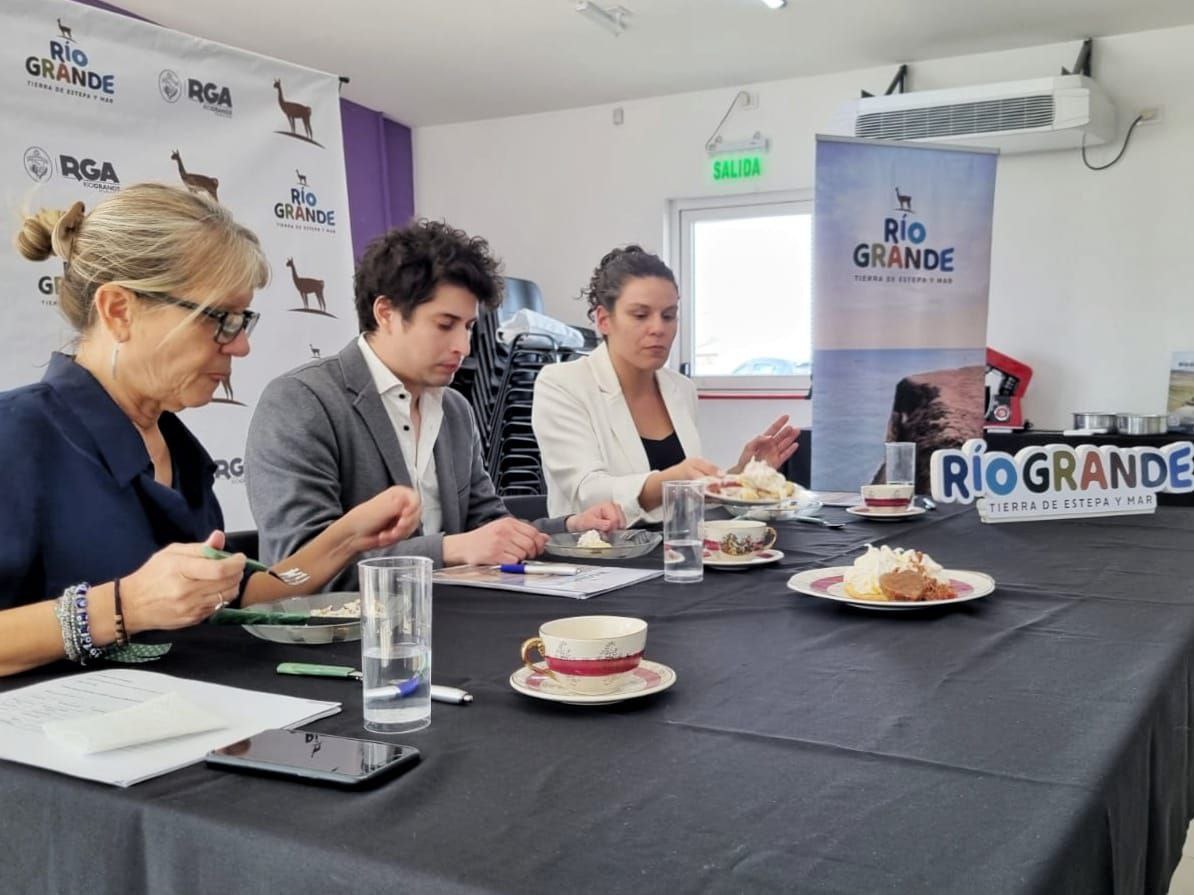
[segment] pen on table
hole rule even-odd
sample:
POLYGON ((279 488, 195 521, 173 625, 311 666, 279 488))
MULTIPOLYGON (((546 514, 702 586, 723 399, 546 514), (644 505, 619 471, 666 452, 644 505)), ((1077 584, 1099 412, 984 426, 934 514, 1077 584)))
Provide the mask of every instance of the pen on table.
POLYGON ((501 572, 520 574, 559 575, 570 576, 579 574, 579 570, 576 566, 556 564, 518 563, 516 564, 502 564, 498 567, 501 572))
MULTIPOLYGON (((360 681, 363 677, 363 673, 349 666, 336 666, 305 663, 280 663, 275 672, 285 674, 345 678, 360 681)), ((473 701, 472 695, 464 690, 452 687, 431 684, 430 697, 434 701, 452 704, 467 704, 473 701)), ((419 682, 417 677, 388 687, 372 688, 365 694, 367 698, 400 698, 410 695, 417 687, 419 682)))

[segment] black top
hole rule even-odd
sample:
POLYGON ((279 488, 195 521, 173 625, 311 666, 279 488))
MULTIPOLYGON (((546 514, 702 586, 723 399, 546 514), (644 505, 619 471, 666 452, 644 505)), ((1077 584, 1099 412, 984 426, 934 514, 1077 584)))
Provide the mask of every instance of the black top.
POLYGON ((213 530, 223 528, 223 517, 213 490, 215 463, 178 417, 165 411, 159 418, 159 427, 171 454, 175 488, 156 482, 151 457, 134 425, 94 377, 70 357, 55 352, 41 382, 0 394, 0 466, 4 471, 6 509, 0 515, 0 609, 57 596, 67 586, 82 582, 100 584, 138 569, 154 553, 171 542, 202 542, 213 530))
POLYGON ((641 438, 642 443, 647 455, 650 470, 655 471, 666 469, 681 462, 685 459, 685 453, 677 435, 674 430, 670 435, 663 439, 657 440, 641 438))

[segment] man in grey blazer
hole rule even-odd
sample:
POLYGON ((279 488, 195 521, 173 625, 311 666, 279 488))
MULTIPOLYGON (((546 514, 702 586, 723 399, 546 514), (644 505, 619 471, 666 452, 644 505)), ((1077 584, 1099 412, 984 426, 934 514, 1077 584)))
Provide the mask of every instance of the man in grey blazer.
MULTIPOLYGON (((482 463, 480 439, 469 405, 462 395, 446 387, 468 353, 472 328, 481 305, 492 308, 501 302, 501 281, 486 242, 441 223, 422 221, 375 239, 363 256, 355 276, 355 300, 361 334, 335 356, 314 361, 269 383, 257 405, 249 430, 246 457, 246 483, 251 509, 259 529, 261 558, 266 561, 290 555, 350 509, 395 484, 412 486, 423 501, 423 523, 415 536, 383 551, 389 555, 429 555, 437 565, 517 563, 541 553, 548 533, 623 528, 626 520, 616 504, 601 504, 574 515, 528 523, 509 516, 482 463)), ((353 566, 328 585, 330 589, 356 589, 356 570, 353 566)))

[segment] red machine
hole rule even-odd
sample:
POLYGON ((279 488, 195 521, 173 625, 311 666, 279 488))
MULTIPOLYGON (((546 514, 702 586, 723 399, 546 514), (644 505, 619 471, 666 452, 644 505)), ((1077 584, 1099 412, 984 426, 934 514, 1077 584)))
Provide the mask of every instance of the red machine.
POLYGON ((1032 368, 1027 365, 988 347, 986 353, 986 411, 984 428, 1024 428, 1024 423, 1021 402, 1032 376, 1032 368))

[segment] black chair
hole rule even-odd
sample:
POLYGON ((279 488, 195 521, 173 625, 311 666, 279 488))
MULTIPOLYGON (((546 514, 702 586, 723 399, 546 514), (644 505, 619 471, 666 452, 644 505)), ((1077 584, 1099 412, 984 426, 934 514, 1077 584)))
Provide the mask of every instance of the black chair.
POLYGON ((526 309, 542 313, 544 308, 543 296, 539 287, 535 282, 518 278, 506 277, 503 301, 498 312, 499 322, 503 323, 515 315, 519 310, 526 309))
POLYGON ((811 450, 812 432, 811 428, 803 428, 797 438, 798 449, 792 457, 786 462, 782 471, 787 479, 807 488, 811 486, 811 450))

